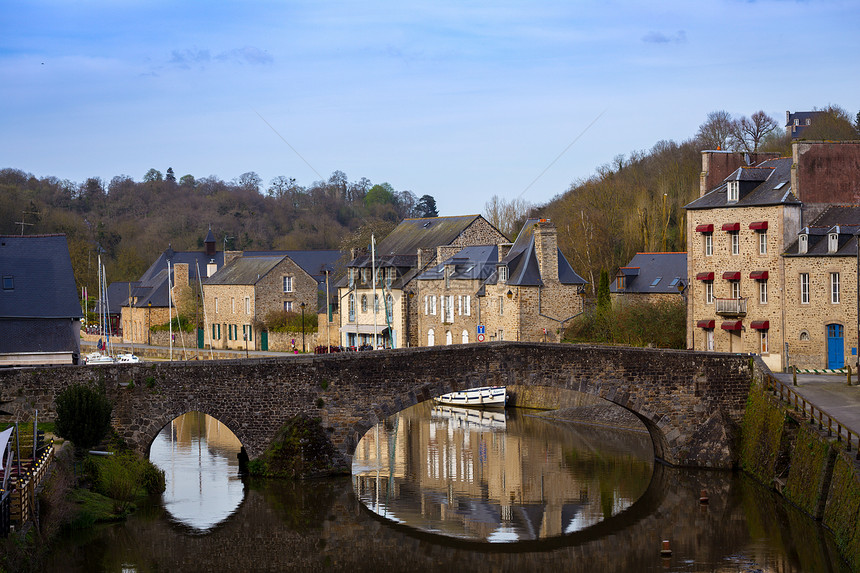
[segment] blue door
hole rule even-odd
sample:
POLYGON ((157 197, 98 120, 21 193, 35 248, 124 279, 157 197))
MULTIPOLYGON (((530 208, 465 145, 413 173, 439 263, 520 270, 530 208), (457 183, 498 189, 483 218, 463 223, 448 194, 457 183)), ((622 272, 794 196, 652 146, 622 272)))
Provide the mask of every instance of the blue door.
POLYGON ((827 367, 830 369, 839 369, 844 367, 844 353, 843 330, 843 325, 831 324, 827 326, 828 362, 827 367))

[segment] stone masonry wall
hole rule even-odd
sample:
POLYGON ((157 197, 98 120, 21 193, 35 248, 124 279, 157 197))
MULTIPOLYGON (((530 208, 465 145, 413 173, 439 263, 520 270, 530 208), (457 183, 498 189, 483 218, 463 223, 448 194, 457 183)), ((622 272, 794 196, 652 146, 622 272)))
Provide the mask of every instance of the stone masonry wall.
POLYGON ((264 359, 173 362, 130 365, 77 366, 0 371, 0 399, 11 416, 0 417, 0 421, 28 419, 37 408, 41 420, 54 420, 53 400, 57 393, 72 383, 102 384, 114 405, 112 423, 121 437, 141 452, 146 452, 158 431, 176 417, 191 410, 206 413, 225 423, 236 435, 252 459, 260 456, 279 427, 298 413, 319 418, 347 465, 358 441, 375 423, 406 407, 447 392, 488 385, 528 385, 574 390, 601 397, 636 413, 651 434, 657 456, 671 464, 710 467, 732 467, 738 457, 733 448, 745 407, 750 377, 747 358, 724 354, 590 346, 530 343, 486 343, 440 347, 264 359))

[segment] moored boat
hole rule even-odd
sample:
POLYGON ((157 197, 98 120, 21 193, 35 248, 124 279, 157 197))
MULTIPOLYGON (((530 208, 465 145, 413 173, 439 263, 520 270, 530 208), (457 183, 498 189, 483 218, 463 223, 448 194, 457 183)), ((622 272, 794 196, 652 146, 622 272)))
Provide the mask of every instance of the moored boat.
POLYGON ((488 406, 505 407, 507 400, 506 388, 502 386, 494 386, 490 387, 480 387, 462 391, 458 391, 445 394, 436 398, 437 403, 459 406, 475 406, 479 407, 488 406))
POLYGON ((85 364, 89 365, 106 364, 110 364, 114 363, 114 359, 111 356, 103 354, 100 352, 91 352, 84 357, 85 364))

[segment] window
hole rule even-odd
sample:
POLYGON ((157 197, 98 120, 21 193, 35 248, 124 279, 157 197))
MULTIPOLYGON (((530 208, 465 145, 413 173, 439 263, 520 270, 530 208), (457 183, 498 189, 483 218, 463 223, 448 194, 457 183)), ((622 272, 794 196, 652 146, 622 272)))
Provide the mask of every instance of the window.
POLYGON ((760 340, 760 354, 768 354, 768 330, 762 330, 759 332, 760 340))
POLYGON ((293 301, 284 301, 284 311, 291 312, 293 311, 293 301))
POLYGON ((762 279, 759 283, 759 300, 760 304, 767 304, 768 300, 767 289, 767 281, 762 279))
POLYGON ((386 314, 388 323, 393 321, 393 298, 391 294, 386 296, 386 314))
POLYGON ((357 269, 352 268, 348 268, 348 285, 350 289, 354 288, 355 283, 356 279, 357 269))
POLYGON ((386 286, 390 287, 394 280, 395 276, 395 267, 387 267, 385 270, 385 276, 386 286))
POLYGON ((507 267, 501 264, 498 268, 498 279, 500 283, 505 283, 507 280, 507 267))
POLYGON ((430 299, 430 313, 431 315, 435 315, 437 314, 436 309, 436 296, 431 294, 430 299))
POLYGON ((374 314, 379 314, 380 308, 380 304, 379 295, 374 295, 374 314))
POLYGON ((828 236, 828 253, 835 253, 838 249, 838 239, 839 235, 836 233, 830 233, 828 236))
POLYGON ((838 304, 840 301, 840 277, 839 273, 830 273, 831 297, 831 304, 838 304))
POLYGON ((231 313, 235 314, 236 312, 235 297, 231 297, 231 313))
POLYGON ((454 321, 454 295, 450 295, 442 298, 447 298, 447 302, 445 310, 445 321, 451 323, 454 321))
POLYGON ((245 314, 250 314, 251 310, 250 307, 250 297, 245 296, 245 314))
POLYGON ((355 293, 350 293, 348 300, 348 319, 351 323, 355 321, 355 293))
POLYGON ((616 288, 619 290, 623 290, 625 287, 625 279, 624 275, 619 275, 616 280, 616 288))
POLYGON ((504 304, 503 302, 504 298, 503 296, 499 296, 498 298, 498 302, 499 314, 501 317, 503 314, 504 308, 504 304))
POLYGON ((767 232, 759 232, 759 255, 767 255, 767 232))
POLYGON ((740 283, 739 281, 732 281, 730 282, 731 286, 731 298, 739 299, 740 297, 740 293, 739 289, 740 283))
POLYGON ((444 272, 445 286, 446 289, 450 288, 450 284, 452 271, 452 267, 450 265, 446 265, 444 268, 444 272))
POLYGON ((739 232, 730 232, 731 254, 734 255, 739 255, 739 232))
POLYGON ((214 297, 214 311, 217 315, 218 311, 218 297, 214 297))
POLYGON ((497 336, 497 340, 502 341, 504 340, 504 330, 499 328, 497 336))
POLYGON ((714 329, 706 329, 706 348, 709 352, 714 350, 714 329))
POLYGON ((800 273, 800 300, 801 304, 807 304, 810 302, 809 293, 809 273, 800 273))
POLYGON ((450 331, 446 331, 446 345, 450 345, 453 344, 453 337, 451 331, 449 330, 450 331))
POLYGON ((368 298, 366 294, 361 296, 360 302, 361 306, 361 312, 363 313, 367 313, 368 309, 368 298))
POLYGON ((801 341, 808 341, 810 340, 810 336, 808 332, 809 331, 803 330, 800 332, 799 339, 801 341))
POLYGON ((212 327, 212 339, 214 340, 219 338, 216 335, 216 326, 219 326, 215 324, 213 324, 212 327))
POLYGON ((651 289, 652 288, 658 285, 662 278, 663 277, 659 276, 655 278, 650 285, 651 289))
POLYGON ((714 300, 713 289, 713 282, 708 281, 704 283, 705 289, 705 300, 706 304, 713 304, 714 300))
POLYGON ((433 329, 432 328, 428 330, 427 341, 427 345, 430 346, 434 346, 435 344, 435 334, 433 329))
POLYGON ((13 276, 9 275, 2 276, 2 286, 3 290, 14 290, 14 281, 13 276))
POLYGON ((471 315, 471 308, 470 310, 471 303, 471 299, 470 295, 465 295, 464 298, 464 313, 467 317, 471 315))
POLYGON ((366 284, 370 282, 371 274, 371 273, 370 269, 366 269, 366 268, 361 270, 361 280, 363 284, 366 284))
POLYGON ((803 254, 807 253, 808 247, 808 235, 804 234, 800 234, 798 240, 798 253, 803 254))
POLYGON ((440 302, 440 314, 443 322, 447 321, 446 301, 447 297, 444 295, 439 296, 440 302))
POLYGON ((429 298, 426 294, 424 300, 424 312, 425 316, 429 314, 429 298))
POLYGON ((465 344, 469 343, 469 337, 468 330, 464 329, 462 332, 461 339, 461 343, 465 344))
POLYGON ((713 236, 710 232, 703 235, 704 239, 704 252, 705 256, 713 256, 713 236))
POLYGON ((458 315, 461 316, 463 315, 463 297, 462 295, 458 295, 457 299, 458 305, 458 315))
POLYGON ((289 276, 284 276, 283 279, 283 292, 293 292, 293 277, 289 276))
POLYGON ((729 181, 727 185, 727 202, 737 202, 739 199, 739 181, 729 181))

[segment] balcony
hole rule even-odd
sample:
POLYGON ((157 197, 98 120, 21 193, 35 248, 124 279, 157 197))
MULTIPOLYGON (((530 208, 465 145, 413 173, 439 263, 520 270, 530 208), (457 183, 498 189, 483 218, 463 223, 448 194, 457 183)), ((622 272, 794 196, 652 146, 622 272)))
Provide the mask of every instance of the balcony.
POLYGON ((742 317, 747 314, 747 298, 715 298, 715 311, 717 315, 723 316, 742 317))

